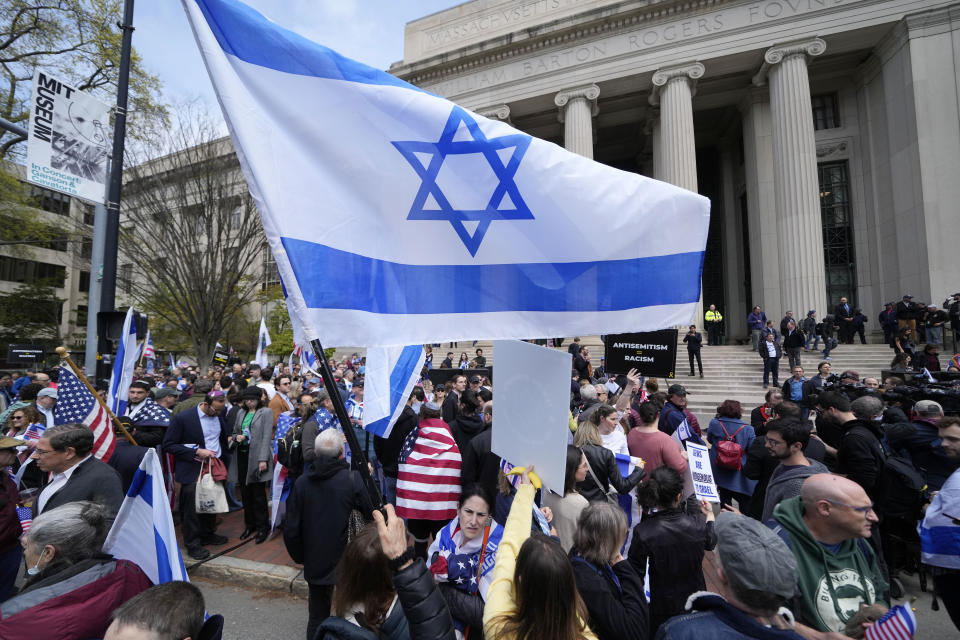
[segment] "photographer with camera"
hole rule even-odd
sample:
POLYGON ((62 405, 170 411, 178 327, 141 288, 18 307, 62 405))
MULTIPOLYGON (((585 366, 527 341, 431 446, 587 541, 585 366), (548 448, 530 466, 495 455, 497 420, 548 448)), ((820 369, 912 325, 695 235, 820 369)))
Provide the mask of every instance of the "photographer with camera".
POLYGON ((958 342, 960 342, 960 293, 956 293, 944 300, 943 307, 947 313, 950 323, 954 344, 954 349, 956 352, 958 342))

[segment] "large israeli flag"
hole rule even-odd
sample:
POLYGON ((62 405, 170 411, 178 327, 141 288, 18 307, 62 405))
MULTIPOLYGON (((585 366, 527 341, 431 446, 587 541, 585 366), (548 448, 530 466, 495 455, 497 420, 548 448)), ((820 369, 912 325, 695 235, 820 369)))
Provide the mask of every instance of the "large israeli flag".
POLYGON ((134 320, 134 308, 129 306, 124 322, 114 362, 109 386, 108 397, 110 408, 114 415, 121 416, 125 413, 128 400, 128 394, 139 355, 139 347, 137 343, 136 328, 134 320))
POLYGON ((387 74, 344 57, 279 26, 237 0, 182 0, 222 107, 237 152, 288 295, 288 308, 299 318, 306 337, 340 345, 402 345, 472 338, 505 339, 650 330, 689 322, 696 310, 709 216, 709 200, 691 192, 595 162, 471 112, 387 74))
POLYGON ((103 546, 103 551, 117 558, 131 561, 138 565, 154 584, 175 580, 189 581, 178 545, 171 512, 163 479, 163 472, 155 449, 149 448, 144 456, 103 546))

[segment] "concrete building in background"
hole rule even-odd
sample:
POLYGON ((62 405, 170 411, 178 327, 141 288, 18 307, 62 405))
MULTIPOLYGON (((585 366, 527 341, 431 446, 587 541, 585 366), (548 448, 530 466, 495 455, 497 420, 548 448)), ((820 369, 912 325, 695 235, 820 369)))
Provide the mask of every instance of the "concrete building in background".
MULTIPOLYGON (((960 59, 960 2, 945 0, 474 0, 407 24, 403 58, 389 72, 479 113, 612 166, 695 190, 711 199, 712 215, 703 276, 703 304, 716 304, 728 318, 727 336, 746 336, 744 318, 754 304, 761 304, 772 319, 791 309, 801 319, 809 309, 817 309, 821 318, 844 296, 873 319, 885 302, 911 293, 917 301, 937 303, 959 288, 955 255, 960 242, 960 59)), ((596 211, 598 229, 603 234, 603 211, 596 211)))
MULTIPOLYGON (((24 243, 11 241, 12 234, 0 233, 0 294, 9 294, 24 285, 49 284, 54 288, 55 301, 51 300, 49 309, 44 308, 36 320, 44 324, 57 327, 59 342, 81 352, 86 340, 87 301, 90 285, 90 266, 92 246, 93 205, 77 198, 34 185, 26 185, 33 210, 30 214, 36 223, 49 227, 44 240, 24 243)), ((54 337, 48 333, 42 336, 29 334, 21 327, 0 327, 0 332, 16 337, 16 342, 27 343, 32 340, 55 343, 54 337)), ((8 164, 6 169, 22 180, 26 174, 23 166, 8 164)), ((0 361, 4 361, 7 353, 7 343, 0 344, 0 361)))

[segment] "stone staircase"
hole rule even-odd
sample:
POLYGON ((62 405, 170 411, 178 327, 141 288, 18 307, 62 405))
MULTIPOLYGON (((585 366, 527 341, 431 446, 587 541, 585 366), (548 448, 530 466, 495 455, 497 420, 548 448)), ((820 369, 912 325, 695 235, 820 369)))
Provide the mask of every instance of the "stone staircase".
MULTIPOLYGON (((715 415, 716 407, 728 398, 741 401, 746 419, 751 409, 763 403, 765 391, 762 386, 763 363, 759 355, 747 345, 704 346, 701 352, 705 378, 688 377, 686 346, 680 343, 677 352, 676 380, 660 379, 660 389, 664 392, 671 383, 683 384, 689 390, 688 407, 704 425, 715 415)), ((886 344, 841 345, 831 353, 832 371, 838 373, 850 369, 857 371, 861 377, 868 376, 879 377, 881 370, 887 368, 893 356, 891 349, 886 344)), ((435 366, 439 365, 449 351, 454 351, 455 361, 464 350, 472 357, 477 347, 482 348, 489 367, 494 364, 495 355, 491 341, 482 340, 472 347, 472 341, 460 341, 456 347, 449 347, 446 342, 433 349, 435 366)), ((604 349, 599 336, 583 336, 580 344, 590 348, 593 367, 599 366, 604 349)), ((823 357, 819 351, 804 351, 801 357, 806 377, 816 376, 816 367, 823 357)), ((781 385, 790 375, 788 361, 785 355, 781 360, 779 381, 781 385)), ((364 349, 344 348, 337 351, 336 357, 357 352, 363 353, 364 349)), ((572 339, 565 339, 559 350, 565 352, 572 339)))
MULTIPOLYGON (((715 415, 716 407, 727 399, 735 399, 742 403, 745 418, 751 409, 763 403, 766 390, 762 387, 763 363, 759 355, 747 346, 704 346, 701 353, 704 369, 704 378, 688 377, 687 355, 685 345, 678 347, 677 360, 676 382, 688 388, 688 407, 703 424, 715 415)), ((879 377, 881 370, 887 368, 893 356, 891 349, 886 344, 841 345, 831 353, 832 372, 839 373, 845 370, 856 370, 861 377, 879 377)), ((800 358, 807 378, 817 374, 817 366, 823 359, 819 351, 804 351, 800 358)), ((785 355, 781 360, 779 380, 780 385, 790 376, 788 361, 785 355)), ((661 380, 661 391, 665 389, 661 380)))

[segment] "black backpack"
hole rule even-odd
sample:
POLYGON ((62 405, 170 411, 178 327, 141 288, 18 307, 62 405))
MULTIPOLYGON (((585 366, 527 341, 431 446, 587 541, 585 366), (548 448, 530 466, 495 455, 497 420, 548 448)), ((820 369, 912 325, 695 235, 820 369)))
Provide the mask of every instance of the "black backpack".
POLYGON ((914 521, 920 518, 926 484, 923 474, 915 467, 908 453, 891 451, 885 437, 882 443, 885 456, 883 473, 884 487, 884 501, 883 510, 884 516, 914 521))
POLYGON ((289 429, 285 436, 277 441, 277 459, 278 463, 284 466, 292 473, 297 475, 302 473, 304 464, 301 442, 302 433, 303 429, 302 424, 298 423, 289 429))

